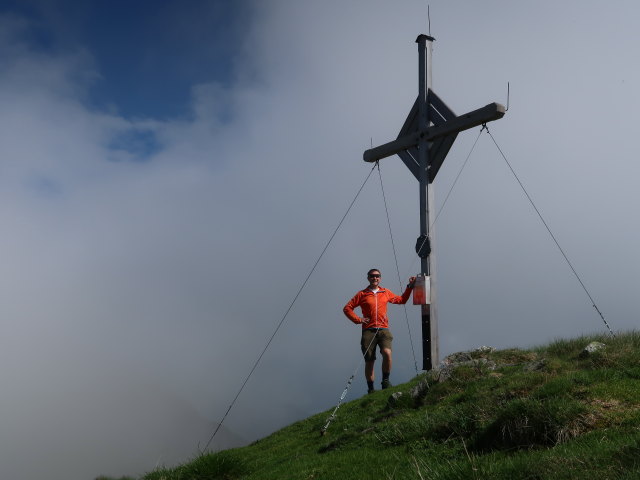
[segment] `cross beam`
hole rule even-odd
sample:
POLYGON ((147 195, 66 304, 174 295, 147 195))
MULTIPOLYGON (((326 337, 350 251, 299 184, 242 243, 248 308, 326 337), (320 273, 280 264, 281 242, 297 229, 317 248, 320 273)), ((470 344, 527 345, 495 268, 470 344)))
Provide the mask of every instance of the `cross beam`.
MULTIPOLYGON (((363 159, 367 162, 374 162, 387 157, 400 153, 413 147, 417 147, 421 140, 433 141, 447 135, 455 134, 503 117, 505 113, 505 106, 494 102, 481 108, 446 121, 438 125, 432 125, 428 128, 411 133, 406 135, 400 136, 395 140, 371 149, 366 150, 363 155, 363 159)), ((435 94, 430 91, 430 96, 435 94)))
POLYGON ((374 162, 396 154, 400 157, 420 184, 420 234, 415 249, 421 260, 421 273, 430 277, 431 289, 430 305, 422 305, 423 370, 430 370, 437 365, 439 356, 436 300, 435 259, 431 254, 434 249, 434 234, 430 231, 435 220, 433 187, 429 188, 458 134, 463 131, 503 117, 506 111, 504 107, 497 103, 492 103, 474 111, 458 116, 432 91, 431 84, 431 56, 433 37, 421 35, 417 38, 419 57, 419 91, 418 96, 408 116, 395 140, 365 151, 363 157, 366 162, 374 162))

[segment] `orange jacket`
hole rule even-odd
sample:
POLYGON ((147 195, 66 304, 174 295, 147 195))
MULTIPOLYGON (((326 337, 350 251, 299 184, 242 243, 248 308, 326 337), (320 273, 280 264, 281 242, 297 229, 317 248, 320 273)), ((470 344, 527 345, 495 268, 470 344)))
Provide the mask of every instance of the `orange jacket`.
POLYGON ((373 328, 388 328, 387 303, 400 304, 405 304, 408 300, 411 294, 411 288, 407 287, 402 296, 398 296, 389 290, 380 286, 376 294, 367 288, 357 293, 345 306, 343 310, 345 314, 353 323, 362 324, 362 329, 373 328), (355 307, 360 307, 364 318, 360 318, 354 311, 355 307))

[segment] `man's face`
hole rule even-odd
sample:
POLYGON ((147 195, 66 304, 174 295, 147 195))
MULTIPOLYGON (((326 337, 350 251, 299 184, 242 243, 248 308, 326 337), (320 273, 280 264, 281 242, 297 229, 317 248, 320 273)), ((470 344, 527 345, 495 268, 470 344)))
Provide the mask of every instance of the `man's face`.
POLYGON ((368 279, 370 286, 374 288, 378 286, 380 282, 381 276, 380 272, 376 270, 374 270, 368 274, 368 279))

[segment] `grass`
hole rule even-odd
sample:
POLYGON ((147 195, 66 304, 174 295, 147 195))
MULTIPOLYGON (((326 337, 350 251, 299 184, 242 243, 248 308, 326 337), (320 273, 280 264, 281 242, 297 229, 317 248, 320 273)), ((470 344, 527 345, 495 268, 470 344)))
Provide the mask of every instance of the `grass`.
POLYGON ((319 433, 331 411, 300 421, 246 447, 203 455, 182 466, 154 471, 143 476, 141 480, 368 479, 464 480, 471 479, 573 479, 585 476, 592 479, 640 479, 640 333, 633 331, 613 337, 598 335, 555 341, 548 345, 526 350, 515 349, 475 352, 464 365, 452 369, 445 381, 435 372, 428 372, 405 384, 345 403, 324 437, 319 433), (587 356, 580 355, 585 346, 594 341, 604 343, 607 347, 587 356), (399 392, 400 396, 392 401, 390 395, 399 392))

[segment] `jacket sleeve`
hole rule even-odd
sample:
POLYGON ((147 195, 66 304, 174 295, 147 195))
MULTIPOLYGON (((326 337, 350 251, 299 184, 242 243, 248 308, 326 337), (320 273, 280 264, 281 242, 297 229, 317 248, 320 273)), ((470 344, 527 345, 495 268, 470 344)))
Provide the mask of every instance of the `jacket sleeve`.
POLYGON ((354 310, 359 304, 360 294, 358 293, 347 303, 343 309, 344 314, 355 324, 359 324, 363 323, 363 319, 356 314, 354 310))
POLYGON ((412 289, 413 288, 407 287, 404 292, 401 296, 398 296, 394 295, 390 290, 389 292, 392 296, 388 299, 389 303, 398 304, 406 304, 411 295, 412 289))

